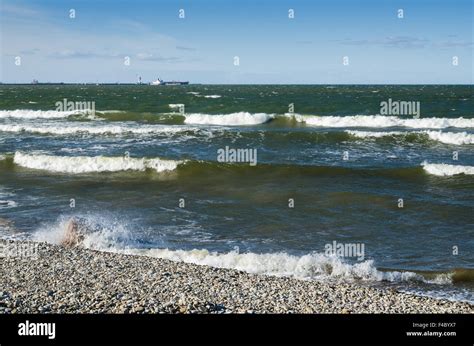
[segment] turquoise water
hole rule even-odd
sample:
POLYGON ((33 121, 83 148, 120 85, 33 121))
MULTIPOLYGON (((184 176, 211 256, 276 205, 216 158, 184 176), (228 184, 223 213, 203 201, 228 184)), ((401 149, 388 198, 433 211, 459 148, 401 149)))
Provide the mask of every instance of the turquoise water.
POLYGON ((196 85, 169 87, 121 85, 114 86, 88 85, 4 86, 0 90, 0 217, 12 221, 14 226, 0 226, 2 237, 24 237, 55 242, 69 217, 85 218, 94 231, 86 245, 104 250, 125 251, 277 275, 289 275, 320 280, 354 280, 372 284, 392 285, 409 292, 473 301, 474 221, 472 214, 474 203, 474 127, 472 86, 364 86, 196 85), (381 101, 419 101, 421 114, 380 115, 381 101), (256 150, 257 158, 255 167, 247 162, 218 162, 218 152, 226 148, 256 150), (325 253, 326 245, 334 243, 364 245, 364 260, 349 256, 334 258, 325 253), (84 111, 58 111, 55 104, 64 100, 75 102, 94 102, 95 115, 84 111))

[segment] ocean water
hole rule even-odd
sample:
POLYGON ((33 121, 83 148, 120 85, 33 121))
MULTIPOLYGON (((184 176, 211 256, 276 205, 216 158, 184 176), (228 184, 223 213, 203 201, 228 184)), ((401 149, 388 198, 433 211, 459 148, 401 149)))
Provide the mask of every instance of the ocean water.
POLYGON ((285 275, 314 280, 340 280, 393 287, 412 293, 474 302, 474 102, 472 86, 347 86, 223 85, 156 86, 136 85, 1 85, 0 90, 0 212, 0 237, 58 242, 70 217, 80 217, 90 224, 91 231, 85 241, 86 247, 152 256, 272 275, 285 275), (381 101, 419 101, 421 114, 381 115, 381 101), (227 148, 256 150, 256 166, 246 162, 218 162, 219 151, 227 148), (363 256, 327 254, 327 244, 363 244, 363 256), (75 102, 94 102, 95 114, 82 110, 57 110, 56 103, 65 100, 75 102))

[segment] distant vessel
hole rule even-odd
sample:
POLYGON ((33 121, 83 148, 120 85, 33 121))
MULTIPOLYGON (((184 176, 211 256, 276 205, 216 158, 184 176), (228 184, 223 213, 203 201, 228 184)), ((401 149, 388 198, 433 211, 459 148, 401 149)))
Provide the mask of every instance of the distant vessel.
POLYGON ((189 83, 189 81, 165 81, 159 78, 156 80, 151 82, 150 84, 153 85, 188 85, 189 83))

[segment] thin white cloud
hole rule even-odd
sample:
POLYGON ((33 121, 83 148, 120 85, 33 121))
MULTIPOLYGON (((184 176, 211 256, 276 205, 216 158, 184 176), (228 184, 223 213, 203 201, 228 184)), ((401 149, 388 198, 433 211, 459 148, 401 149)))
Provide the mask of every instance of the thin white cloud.
POLYGON ((18 17, 37 17, 43 14, 43 12, 37 9, 30 7, 23 6, 15 4, 7 4, 3 2, 2 3, 0 7, 0 8, 2 15, 10 15, 18 17))
POLYGON ((176 46, 177 51, 178 50, 187 51, 194 51, 198 50, 195 48, 184 46, 178 46, 180 45, 176 46))
POLYGON ((408 36, 391 36, 380 39, 368 39, 358 40, 348 39, 337 41, 344 45, 367 46, 381 46, 397 48, 423 48, 427 46, 430 42, 428 39, 408 36))

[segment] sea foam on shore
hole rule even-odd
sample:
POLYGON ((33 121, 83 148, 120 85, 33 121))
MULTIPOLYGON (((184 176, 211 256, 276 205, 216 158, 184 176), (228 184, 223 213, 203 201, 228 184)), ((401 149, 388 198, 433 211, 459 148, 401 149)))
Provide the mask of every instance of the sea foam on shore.
POLYGON ((33 258, 25 258, 17 255, 0 258, 0 313, 230 313, 393 313, 474 313, 473 305, 463 302, 455 302, 401 293, 391 289, 380 289, 347 283, 327 283, 283 277, 276 277, 251 274, 231 269, 224 269, 148 257, 96 251, 77 247, 72 249, 46 243, 16 242, 0 240, 2 249, 15 244, 36 244, 37 256, 33 258))

